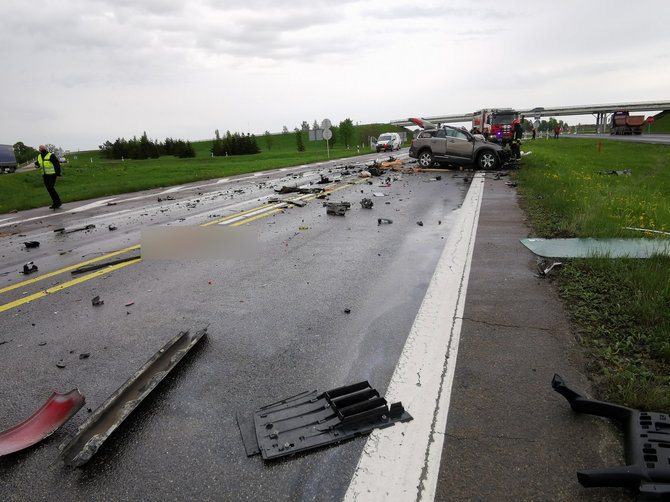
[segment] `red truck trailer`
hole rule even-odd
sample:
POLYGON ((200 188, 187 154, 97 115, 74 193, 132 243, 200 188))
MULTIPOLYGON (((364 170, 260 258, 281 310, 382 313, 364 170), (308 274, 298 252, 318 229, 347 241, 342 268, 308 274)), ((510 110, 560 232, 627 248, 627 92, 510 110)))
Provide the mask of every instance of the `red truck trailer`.
POLYGON ((631 116, 628 111, 617 111, 612 114, 610 134, 615 135, 629 135, 633 134, 638 135, 642 134, 642 129, 645 122, 645 116, 631 116))

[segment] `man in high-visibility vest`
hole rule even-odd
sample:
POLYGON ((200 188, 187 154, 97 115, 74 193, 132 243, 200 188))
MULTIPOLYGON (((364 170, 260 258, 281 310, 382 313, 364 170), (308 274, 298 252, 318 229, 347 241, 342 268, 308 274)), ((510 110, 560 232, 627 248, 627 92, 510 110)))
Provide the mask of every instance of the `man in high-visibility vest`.
POLYGON ((55 189, 56 179, 61 176, 61 170, 60 163, 56 155, 47 151, 47 148, 43 144, 38 147, 40 151, 34 166, 42 169, 44 183, 47 190, 52 199, 52 204, 49 209, 57 209, 61 207, 62 203, 58 194, 55 189))

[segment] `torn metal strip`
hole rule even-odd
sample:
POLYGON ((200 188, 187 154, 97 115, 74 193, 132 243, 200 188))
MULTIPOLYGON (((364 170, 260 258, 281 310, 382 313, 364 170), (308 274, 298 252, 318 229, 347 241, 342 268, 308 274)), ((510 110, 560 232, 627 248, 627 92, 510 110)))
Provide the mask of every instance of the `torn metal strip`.
POLYGON ((37 443, 50 435, 71 418, 85 404, 85 397, 76 388, 67 393, 54 392, 48 399, 34 414, 24 421, 0 433, 0 456, 6 455, 24 449, 37 443))
POLYGON ((67 445, 62 445, 61 459, 67 466, 80 466, 89 461, 104 442, 113 432, 167 375, 189 351, 206 333, 206 328, 192 335, 188 331, 180 333, 171 340, 153 356, 127 381, 108 398, 78 430, 76 436, 71 439, 67 445))
POLYGON ((98 263, 93 265, 85 266, 72 270, 71 273, 73 275, 89 272, 105 268, 111 266, 130 261, 136 260, 141 258, 141 256, 136 255, 130 257, 122 258, 102 263, 98 263))

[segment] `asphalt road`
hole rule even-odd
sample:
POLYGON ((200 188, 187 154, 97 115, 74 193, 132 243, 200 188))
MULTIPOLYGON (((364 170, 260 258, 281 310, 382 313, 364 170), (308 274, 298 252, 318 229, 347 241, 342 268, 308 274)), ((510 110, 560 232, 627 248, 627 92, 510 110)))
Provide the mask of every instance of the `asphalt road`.
POLYGON ((336 500, 343 498, 366 441, 360 439, 271 463, 245 455, 235 416, 306 390, 326 390, 366 379, 384 395, 449 234, 450 215, 462 204, 468 188, 461 173, 415 173, 392 173, 369 181, 357 176, 361 166, 346 167, 340 161, 69 204, 55 213, 45 208, 0 217, 0 233, 14 234, 0 239, 0 304, 1 332, 0 430, 18 423, 32 414, 53 391, 64 392, 76 387, 87 397, 85 407, 53 435, 32 448, 0 458, 0 499, 7 500, 336 500), (58 463, 58 446, 69 438, 86 418, 173 336, 184 330, 207 329, 207 336, 111 436, 87 465, 71 469, 58 463), (223 259, 133 260, 102 271, 74 276, 66 269, 122 251, 102 261, 137 256, 142 228, 159 225, 178 227, 216 226, 247 230, 257 243, 245 256, 223 259), (315 184, 323 174, 334 181, 322 187, 330 188, 329 201, 350 201, 351 209, 343 216, 327 215, 321 201, 307 196, 305 207, 291 206, 281 210, 267 203, 277 187, 315 184), (26 277, 18 272, 31 260, 40 270, 26 277), (374 209, 363 209, 358 202, 364 197, 374 200, 374 209), (25 241, 40 241, 40 248, 27 250, 25 241), (64 234, 55 229, 75 230, 92 224, 96 227, 64 234), (90 304, 95 295, 105 302, 100 307, 90 304), (378 225, 378 218, 390 218, 394 223, 378 225))

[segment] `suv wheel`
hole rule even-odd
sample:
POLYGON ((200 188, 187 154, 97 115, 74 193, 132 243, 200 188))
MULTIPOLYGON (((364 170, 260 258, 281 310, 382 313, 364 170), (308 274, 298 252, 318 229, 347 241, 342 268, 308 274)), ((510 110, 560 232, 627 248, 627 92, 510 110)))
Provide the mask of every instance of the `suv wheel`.
POLYGON ((430 168, 433 164, 433 157, 432 152, 428 150, 425 150, 420 153, 418 157, 418 161, 419 165, 423 168, 430 168))
POLYGON ((479 168, 486 170, 495 170, 498 166, 498 160, 495 154, 492 151, 488 150, 479 154, 477 160, 477 164, 479 168))

